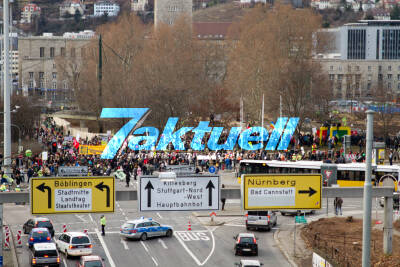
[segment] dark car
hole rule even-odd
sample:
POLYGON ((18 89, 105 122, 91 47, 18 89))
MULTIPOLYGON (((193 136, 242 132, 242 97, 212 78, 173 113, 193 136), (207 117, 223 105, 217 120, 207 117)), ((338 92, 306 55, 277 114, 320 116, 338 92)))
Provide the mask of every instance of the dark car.
POLYGON ((25 234, 29 234, 32 230, 34 228, 47 228, 49 231, 51 235, 51 237, 54 237, 54 228, 51 221, 47 218, 41 217, 37 217, 39 218, 33 218, 28 220, 23 226, 24 235, 25 234))
POLYGON ((60 266, 60 258, 58 252, 54 243, 36 243, 35 245, 34 243, 31 253, 31 266, 60 266))
POLYGON ((258 254, 258 250, 257 239, 254 234, 248 233, 241 233, 234 237, 234 239, 236 242, 234 247, 235 255, 238 255, 249 254, 257 256, 258 254))

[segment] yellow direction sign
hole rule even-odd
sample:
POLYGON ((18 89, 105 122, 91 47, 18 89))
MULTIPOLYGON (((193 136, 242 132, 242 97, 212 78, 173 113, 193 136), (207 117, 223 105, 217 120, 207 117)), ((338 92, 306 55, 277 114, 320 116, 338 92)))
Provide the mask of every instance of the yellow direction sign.
POLYGON ((303 175, 289 174, 250 174, 246 175, 242 175, 242 198, 245 210, 272 209, 321 209, 321 175, 317 175, 307 174, 303 175))
POLYGON ((46 178, 35 178, 31 179, 31 202, 31 210, 32 214, 47 214, 70 213, 79 213, 114 212, 115 194, 113 177, 50 177, 46 178))

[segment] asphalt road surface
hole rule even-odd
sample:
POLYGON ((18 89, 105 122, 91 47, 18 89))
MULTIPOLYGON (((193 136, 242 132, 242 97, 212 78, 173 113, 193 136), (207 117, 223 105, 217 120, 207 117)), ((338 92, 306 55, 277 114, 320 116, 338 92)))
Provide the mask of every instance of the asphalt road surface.
MULTIPOLYGON (((242 258, 257 259, 264 263, 264 266, 290 266, 288 262, 279 249, 273 238, 273 233, 279 229, 286 229, 294 226, 294 216, 278 216, 278 225, 269 232, 254 232, 258 238, 259 253, 257 257, 245 257, 235 256, 233 251, 234 243, 233 236, 241 232, 247 232, 245 225, 245 218, 241 216, 222 217, 217 219, 226 222, 221 226, 203 226, 209 218, 201 217, 194 217, 191 212, 138 212, 137 201, 116 202, 116 211, 112 214, 106 214, 107 222, 105 237, 100 235, 100 214, 58 215, 46 216, 51 219, 56 231, 55 239, 62 231, 63 225, 67 225, 67 231, 83 231, 87 229, 93 245, 93 254, 104 258, 107 266, 115 267, 134 266, 232 266, 242 258), (169 238, 156 238, 143 241, 126 241, 120 238, 119 233, 120 226, 128 219, 136 219, 142 216, 149 217, 163 224, 172 226, 175 234, 169 238), (191 230, 187 229, 190 220, 191 230)), ((14 239, 17 230, 22 230, 22 224, 31 217, 29 207, 12 204, 4 204, 4 219, 6 224, 10 225, 14 239)), ((362 216, 362 199, 344 199, 343 210, 345 215, 351 215, 362 216)), ((21 267, 30 266, 29 257, 29 250, 27 246, 27 235, 22 235, 22 248, 17 248, 17 257, 21 267)), ((75 266, 79 258, 66 258, 64 254, 60 254, 62 258, 62 266, 75 266)), ((326 203, 323 203, 323 209, 308 217, 318 218, 324 216, 326 203)), ((227 208, 239 209, 238 201, 227 201, 227 208)), ((332 199, 329 205, 330 212, 334 211, 332 199)), ((383 212, 379 206, 379 215, 383 212)))

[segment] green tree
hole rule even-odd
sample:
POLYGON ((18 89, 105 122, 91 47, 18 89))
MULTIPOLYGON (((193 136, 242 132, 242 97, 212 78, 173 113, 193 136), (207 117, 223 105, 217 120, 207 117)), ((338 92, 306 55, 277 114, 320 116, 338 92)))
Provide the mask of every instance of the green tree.
POLYGON ((399 20, 400 18, 400 8, 398 4, 396 4, 392 10, 391 9, 390 16, 391 20, 399 20))

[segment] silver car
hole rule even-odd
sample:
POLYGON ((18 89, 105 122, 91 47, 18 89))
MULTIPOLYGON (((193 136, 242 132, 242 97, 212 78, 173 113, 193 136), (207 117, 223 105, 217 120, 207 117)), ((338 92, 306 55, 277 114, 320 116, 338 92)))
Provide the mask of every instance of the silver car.
POLYGON ((163 225, 159 224, 158 222, 154 221, 150 218, 142 218, 137 220, 131 220, 124 223, 121 227, 120 232, 120 236, 125 238, 132 239, 139 239, 143 241, 149 237, 162 236, 171 237, 173 233, 173 230, 171 226, 163 225))

